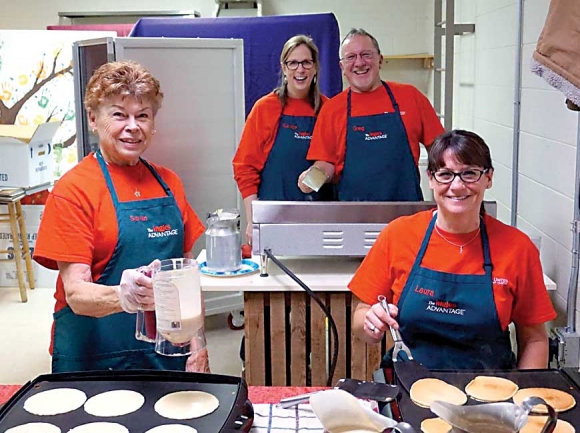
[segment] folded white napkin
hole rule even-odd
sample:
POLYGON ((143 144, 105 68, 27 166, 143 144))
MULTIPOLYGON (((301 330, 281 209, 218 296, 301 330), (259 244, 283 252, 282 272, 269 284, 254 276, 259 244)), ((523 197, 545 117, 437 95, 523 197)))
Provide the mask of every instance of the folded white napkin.
POLYGON ((339 389, 331 389, 314 394, 310 398, 310 404, 313 411, 316 415, 327 432, 332 433, 338 432, 365 433, 379 433, 388 428, 395 426, 398 423, 393 420, 373 411, 370 407, 347 392, 339 389))

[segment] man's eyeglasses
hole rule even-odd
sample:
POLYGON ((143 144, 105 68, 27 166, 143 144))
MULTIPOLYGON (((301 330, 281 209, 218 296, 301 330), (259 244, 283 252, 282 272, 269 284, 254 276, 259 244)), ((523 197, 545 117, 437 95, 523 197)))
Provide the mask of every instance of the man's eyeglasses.
POLYGON ((448 170, 440 171, 431 171, 432 175, 438 183, 445 184, 449 184, 453 182, 456 177, 458 177, 465 183, 474 183, 480 180, 484 173, 489 172, 489 168, 483 170, 477 169, 470 169, 459 172, 453 172, 448 170))
POLYGON ((291 60, 293 61, 288 61, 284 62, 288 69, 293 70, 297 70, 301 64, 303 68, 307 70, 311 69, 314 65, 314 61, 312 60, 296 61, 291 60))
POLYGON ((379 54, 375 51, 369 51, 371 50, 367 51, 363 51, 360 53, 352 53, 347 55, 340 60, 344 62, 345 63, 351 63, 355 62, 358 56, 359 56, 364 60, 368 61, 373 60, 376 54, 379 54))

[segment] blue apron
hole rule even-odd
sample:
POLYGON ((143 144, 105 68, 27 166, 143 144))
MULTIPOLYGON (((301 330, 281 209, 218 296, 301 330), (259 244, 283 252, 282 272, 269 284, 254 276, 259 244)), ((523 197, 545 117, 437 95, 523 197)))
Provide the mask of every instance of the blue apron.
MULTIPOLYGON (((76 314, 67 306, 54 314, 55 321, 52 366, 52 373, 74 371, 142 369, 185 370, 186 357, 165 357, 155 353, 153 344, 135 340, 135 315, 122 312, 99 318, 95 318, 76 314)), ((184 227, 181 213, 171 191, 152 166, 142 159, 139 159, 151 172, 164 189, 167 195, 161 198, 124 202, 119 202, 117 195, 105 162, 99 150, 96 156, 110 192, 116 212, 118 228, 118 240, 112 257, 96 283, 111 286, 119 285, 123 270, 148 264, 155 259, 182 257, 184 252, 184 227), (177 229, 176 235, 149 237, 148 233, 153 226, 171 225, 171 232, 177 229), (142 217, 135 221, 134 215, 142 217)))
POLYGON ((312 116, 292 116, 283 114, 280 118, 276 137, 261 174, 261 181, 258 192, 258 200, 267 200, 308 201, 318 200, 318 193, 304 194, 297 186, 299 175, 310 167, 311 163, 306 158, 316 118, 312 116))
POLYGON ((351 92, 349 88, 347 99, 347 133, 346 140, 345 161, 341 179, 337 186, 338 200, 343 201, 422 201, 423 197, 420 186, 419 172, 412 155, 408 141, 405 127, 401 117, 399 107, 387 83, 381 82, 387 91, 395 112, 365 116, 351 117, 351 92))
POLYGON ((434 214, 398 303, 400 331, 403 339, 410 349, 414 359, 422 363, 429 369, 509 369, 515 367, 515 357, 512 352, 509 331, 502 331, 495 304, 492 283, 492 266, 488 238, 483 219, 481 219, 481 232, 484 275, 471 275, 453 274, 431 270, 420 266, 437 218, 434 214))

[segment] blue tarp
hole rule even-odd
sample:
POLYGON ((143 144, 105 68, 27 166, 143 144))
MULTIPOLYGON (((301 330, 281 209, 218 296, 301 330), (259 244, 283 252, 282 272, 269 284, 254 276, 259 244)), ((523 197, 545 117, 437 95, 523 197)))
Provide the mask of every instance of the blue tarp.
MULTIPOLYGON (((245 112, 247 117, 256 100, 272 91, 278 84, 280 69, 279 57, 283 46, 287 39, 297 34, 306 34, 312 37, 319 48, 321 70, 318 78, 321 90, 326 95, 331 97, 342 91, 342 81, 339 63, 339 53, 340 35, 337 21, 333 13, 292 15, 258 17, 187 18, 143 18, 138 21, 130 35, 132 37, 215 38, 228 38, 243 39, 244 45, 245 112)), ((211 75, 211 65, 199 65, 207 69, 207 73, 211 75)))

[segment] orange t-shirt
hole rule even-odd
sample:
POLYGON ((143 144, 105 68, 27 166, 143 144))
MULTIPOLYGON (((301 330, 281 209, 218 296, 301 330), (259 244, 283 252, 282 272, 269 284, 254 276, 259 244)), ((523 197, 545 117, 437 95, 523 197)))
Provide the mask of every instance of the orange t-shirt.
MULTIPOLYGON (((348 88, 328 101, 320 111, 314 131, 307 158, 308 160, 329 162, 335 166, 335 177, 339 177, 343 169, 346 149, 347 117, 347 98, 348 88)), ((398 105, 414 160, 418 163, 420 152, 419 143, 423 143, 426 147, 430 146, 435 138, 442 133, 444 129, 428 99, 414 86, 407 84, 392 82, 387 82, 398 105)), ((355 117, 394 112, 389 96, 383 85, 375 90, 367 93, 351 92, 351 116, 355 117)))
MULTIPOLYGON (((555 319, 557 315, 553 307, 544 283, 542 270, 538 250, 527 236, 517 229, 485 214, 484 220, 489 240, 491 258, 493 265, 493 293, 500 323, 504 331, 511 322, 521 326, 537 325, 555 319)), ((432 211, 424 211, 413 215, 399 218, 388 224, 379 236, 349 284, 349 289, 366 304, 376 304, 378 295, 385 295, 389 302, 397 305, 432 216, 432 211)), ((459 274, 484 274, 482 245, 480 236, 464 247, 461 255, 458 247, 450 244, 433 230, 422 264, 423 267, 443 272, 459 274)), ((461 245, 473 238, 475 232, 463 234, 453 234, 442 231, 443 235, 451 242, 461 245)))
MULTIPOLYGON (((274 143, 277 133, 280 118, 282 114, 293 116, 315 116, 314 110, 307 100, 301 99, 288 98, 283 111, 278 95, 273 92, 257 100, 247 119, 238 148, 233 160, 234 177, 243 198, 253 194, 257 194, 261 180, 261 173, 274 143)), ((321 94, 321 104, 329 99, 321 94)))
MULTIPOLYGON (((34 260, 50 269, 58 269, 57 262, 80 263, 90 265, 93 281, 97 281, 111 258, 117 242, 118 230, 116 215, 112 199, 95 155, 91 153, 57 182, 46 203, 41 222, 34 252, 34 260)), ((166 196, 165 192, 153 175, 143 164, 139 163, 135 166, 120 167, 113 164, 107 165, 120 202, 148 199, 166 196), (137 188, 141 195, 138 199, 134 193, 137 188)), ((203 225, 187 201, 182 182, 173 171, 151 163, 172 191, 183 218, 184 226, 184 253, 191 251, 194 243, 205 230, 203 225)), ((62 279, 58 276, 55 297, 56 301, 55 312, 67 306, 62 279)), ((140 245, 135 245, 135 254, 139 254, 140 245)))

